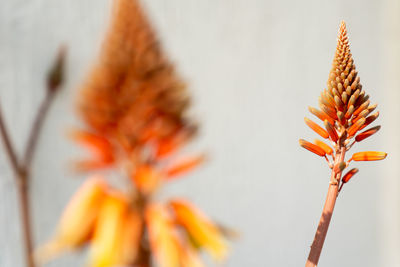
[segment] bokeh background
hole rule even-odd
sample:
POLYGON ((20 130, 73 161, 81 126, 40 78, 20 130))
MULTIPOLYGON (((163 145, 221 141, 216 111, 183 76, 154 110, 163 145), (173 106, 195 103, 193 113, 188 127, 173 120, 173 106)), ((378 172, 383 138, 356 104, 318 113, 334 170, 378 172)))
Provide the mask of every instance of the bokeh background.
MULTIPOLYGON (((214 218, 239 230, 242 238, 232 244, 231 256, 224 265, 229 267, 258 266, 303 266, 322 210, 329 181, 329 170, 324 160, 300 148, 298 138, 314 139, 315 135, 303 122, 303 116, 310 116, 306 106, 317 105, 319 93, 325 86, 335 49, 337 32, 341 19, 347 22, 352 52, 363 85, 373 102, 379 103, 381 132, 354 147, 351 151, 380 150, 388 152, 388 158, 382 162, 351 164, 360 168, 360 173, 346 186, 339 198, 320 261, 320 266, 378 266, 393 267, 400 266, 400 138, 400 0, 371 1, 359 0, 324 1, 318 0, 292 1, 264 0, 142 0, 167 51, 188 83, 194 102, 192 113, 202 126, 200 136, 192 147, 193 151, 207 151, 209 161, 187 177, 171 184, 164 190, 163 196, 175 195, 186 196, 214 218)), ((36 245, 50 238, 64 206, 84 178, 69 171, 69 164, 79 150, 66 136, 68 129, 81 125, 74 110, 78 88, 95 59, 108 24, 111 0, 2 0, 0 7, 0 101, 16 147, 21 153, 35 111, 44 95, 44 76, 60 44, 65 43, 69 48, 66 83, 51 109, 34 162, 31 199, 36 245)), ((5 153, 0 152, 0 267, 23 267, 18 207, 14 181, 5 153)), ((84 266, 84 253, 67 255, 47 265, 61 267, 84 266)))

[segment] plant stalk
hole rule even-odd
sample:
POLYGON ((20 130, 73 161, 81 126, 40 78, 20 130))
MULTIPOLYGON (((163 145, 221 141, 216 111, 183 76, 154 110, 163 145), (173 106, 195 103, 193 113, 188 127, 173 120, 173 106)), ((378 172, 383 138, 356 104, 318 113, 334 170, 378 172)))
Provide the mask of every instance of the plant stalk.
POLYGON ((46 95, 41 104, 36 114, 30 130, 26 148, 21 160, 18 159, 15 148, 13 146, 0 107, 0 138, 2 139, 6 153, 10 161, 16 182, 17 188, 17 193, 19 201, 19 208, 21 216, 21 223, 25 253, 26 267, 35 267, 35 263, 33 257, 33 240, 31 226, 31 219, 29 197, 29 189, 31 164, 37 145, 42 127, 50 106, 54 98, 55 94, 63 83, 64 66, 66 50, 66 47, 61 47, 59 51, 53 66, 50 69, 47 79, 46 95))
POLYGON ((19 207, 20 211, 22 232, 24 249, 25 251, 25 255, 26 265, 29 267, 35 267, 35 265, 32 254, 33 252, 33 245, 31 223, 31 218, 29 202, 29 177, 28 173, 24 171, 20 171, 16 176, 17 184, 17 189, 19 201, 19 207))
POLYGON ((135 263, 135 266, 142 267, 152 267, 151 254, 149 246, 148 233, 148 229, 146 226, 145 214, 145 210, 149 202, 149 198, 146 195, 139 193, 137 198, 136 200, 138 205, 141 218, 142 222, 142 227, 140 240, 140 244, 138 253, 138 257, 135 263))
POLYGON ((19 207, 21 219, 21 224, 23 240, 23 244, 25 253, 25 261, 27 267, 35 267, 33 256, 33 241, 31 225, 31 215, 29 201, 30 168, 33 157, 46 114, 47 114, 54 95, 54 91, 48 91, 37 113, 31 129, 26 149, 24 155, 24 159, 22 165, 19 161, 16 155, 16 151, 11 142, 11 140, 0 109, 0 129, 1 139, 2 139, 14 173, 17 187, 17 193, 19 201, 19 207))
MULTIPOLYGON (((331 219, 335 205, 338 193, 338 189, 341 176, 341 172, 335 172, 335 168, 333 168, 329 187, 324 207, 322 213, 315 236, 310 251, 305 267, 317 267, 318 263, 323 246, 327 233, 331 219)), ((343 147, 340 150, 340 154, 336 156, 334 166, 339 163, 344 161, 345 152, 347 148, 343 147)))

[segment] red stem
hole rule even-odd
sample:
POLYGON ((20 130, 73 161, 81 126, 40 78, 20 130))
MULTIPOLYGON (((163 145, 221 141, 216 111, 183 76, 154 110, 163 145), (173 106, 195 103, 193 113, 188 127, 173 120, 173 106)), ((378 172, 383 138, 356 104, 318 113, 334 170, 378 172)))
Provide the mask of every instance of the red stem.
MULTIPOLYGON (((341 176, 341 172, 337 173, 332 169, 331 182, 328 189, 327 196, 323 210, 313 242, 310 251, 305 267, 317 267, 318 263, 323 246, 327 233, 336 201, 338 193, 338 184, 340 180, 341 176)), ((346 147, 341 147, 340 154, 336 156, 335 164, 337 164, 344 161, 345 151, 346 153, 346 147)))

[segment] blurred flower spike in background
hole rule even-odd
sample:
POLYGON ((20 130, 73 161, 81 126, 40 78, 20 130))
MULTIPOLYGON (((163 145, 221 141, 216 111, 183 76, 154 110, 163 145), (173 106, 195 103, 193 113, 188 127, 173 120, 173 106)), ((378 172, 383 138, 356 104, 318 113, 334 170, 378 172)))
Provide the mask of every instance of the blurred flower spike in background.
POLYGON ((89 178, 72 198, 61 219, 53 239, 36 251, 36 259, 40 262, 46 261, 62 252, 89 246, 88 266, 152 266, 153 262, 162 267, 192 267, 203 266, 198 254, 201 249, 207 250, 218 261, 225 260, 228 251, 226 230, 214 223, 198 209, 186 200, 176 199, 164 203, 155 201, 153 196, 163 184, 198 166, 204 159, 204 155, 194 155, 178 158, 175 153, 192 139, 198 128, 186 115, 190 101, 184 84, 177 76, 173 67, 164 56, 159 44, 137 0, 114 0, 113 19, 99 59, 82 88, 79 96, 78 107, 80 115, 88 127, 83 130, 77 130, 71 133, 72 138, 89 149, 90 157, 76 163, 76 168, 80 171, 96 172, 106 168, 122 171, 123 184, 129 185, 122 189, 115 186, 98 174, 89 178))

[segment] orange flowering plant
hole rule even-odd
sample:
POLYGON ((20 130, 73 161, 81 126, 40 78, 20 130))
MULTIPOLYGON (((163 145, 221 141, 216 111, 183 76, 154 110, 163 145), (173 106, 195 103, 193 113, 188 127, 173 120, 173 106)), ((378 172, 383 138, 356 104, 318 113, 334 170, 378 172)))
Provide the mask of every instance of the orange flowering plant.
POLYGON ((320 136, 328 141, 329 145, 322 141, 317 139, 312 143, 302 139, 299 142, 302 147, 320 156, 325 158, 332 171, 327 198, 314 240, 312 244, 309 256, 306 263, 306 267, 312 267, 317 266, 323 245, 327 232, 337 197, 343 186, 346 183, 358 172, 357 168, 350 169, 342 178, 342 173, 349 165, 351 161, 372 161, 381 160, 385 158, 387 154, 383 152, 372 151, 358 152, 353 154, 351 158, 345 161, 345 155, 355 143, 360 142, 377 132, 381 126, 376 126, 363 131, 363 129, 376 120, 380 112, 371 113, 376 109, 377 105, 370 105, 369 97, 362 88, 350 51, 345 22, 342 22, 339 30, 337 46, 326 89, 321 94, 319 101, 320 110, 312 107, 308 110, 319 119, 323 121, 324 128, 307 118, 305 118, 305 123, 320 136))
POLYGON ((189 100, 184 84, 178 77, 173 67, 163 54, 160 45, 139 5, 137 0, 114 0, 113 19, 99 60, 81 89, 78 106, 80 116, 86 124, 86 129, 72 132, 72 138, 89 149, 92 156, 75 164, 78 170, 96 172, 102 169, 113 169, 123 173, 119 186, 111 183, 97 173, 89 178, 72 198, 63 214, 54 237, 36 252, 37 260, 43 262, 67 250, 79 249, 85 245, 89 246, 88 266, 98 267, 113 266, 152 266, 155 261, 157 266, 168 267, 198 267, 203 265, 198 252, 202 249, 206 250, 217 260, 223 260, 228 253, 227 239, 229 231, 213 222, 189 201, 177 198, 164 202, 157 201, 154 197, 161 186, 200 164, 204 158, 203 154, 178 158, 177 153, 196 133, 196 127, 187 116, 189 100))

